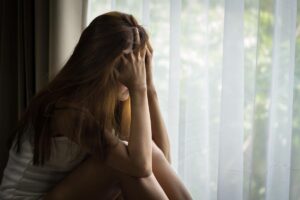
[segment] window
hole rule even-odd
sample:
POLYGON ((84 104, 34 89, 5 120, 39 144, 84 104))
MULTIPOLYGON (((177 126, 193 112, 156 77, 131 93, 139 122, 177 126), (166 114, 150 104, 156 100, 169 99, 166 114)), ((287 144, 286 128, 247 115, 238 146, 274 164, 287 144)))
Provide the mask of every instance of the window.
POLYGON ((171 140, 172 149, 173 167, 188 187, 195 199, 227 199, 234 200, 297 199, 300 195, 300 103, 300 71, 300 26, 299 3, 295 0, 230 0, 172 0, 168 1, 154 0, 125 0, 90 0, 89 5, 88 20, 90 21, 96 16, 111 10, 116 10, 133 14, 148 31, 154 48, 154 76, 161 107, 171 140))

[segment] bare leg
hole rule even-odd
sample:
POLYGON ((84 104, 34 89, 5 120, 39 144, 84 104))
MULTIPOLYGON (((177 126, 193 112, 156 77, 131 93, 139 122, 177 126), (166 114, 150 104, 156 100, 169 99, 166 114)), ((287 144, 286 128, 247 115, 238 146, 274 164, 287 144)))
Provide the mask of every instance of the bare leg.
POLYGON ((122 195, 124 199, 129 200, 142 200, 140 199, 147 200, 168 200, 168 198, 163 189, 162 189, 154 175, 155 174, 151 174, 149 177, 143 178, 139 178, 131 177, 126 175, 121 178, 121 185, 122 195))
POLYGON ((91 156, 78 167, 74 170, 48 193, 44 198, 44 200, 74 200, 97 199, 113 200, 120 194, 121 190, 125 199, 145 199, 161 200, 168 199, 161 187, 153 175, 143 178, 138 178, 129 176, 106 165, 100 162, 95 156, 91 156))
POLYGON ((44 200, 66 200, 70 199, 74 200, 93 199, 114 200, 119 196, 121 191, 124 198, 132 200, 139 199, 153 199, 162 200, 166 199, 179 200, 187 200, 191 199, 187 191, 169 164, 160 150, 156 151, 158 149, 156 145, 154 145, 153 158, 152 157, 153 165, 153 174, 151 176, 143 178, 138 178, 129 176, 104 164, 95 156, 90 156, 49 192, 44 198, 44 200))
POLYGON ((100 165, 95 157, 96 156, 90 156, 84 161, 68 175, 50 191, 48 193, 44 198, 44 200, 68 200, 75 199, 73 200, 94 199, 112 199, 120 193, 119 181, 116 177, 116 175, 112 169, 104 165, 100 165))
MULTIPOLYGON (((148 189, 154 186, 151 184, 158 184, 162 187, 156 187, 158 188, 162 188, 167 195, 169 199, 174 200, 191 200, 192 198, 188 191, 175 172, 162 152, 154 142, 153 145, 153 154, 152 158, 153 164, 153 180, 150 181, 145 179, 141 179, 138 181, 135 180, 135 178, 132 179, 125 176, 122 182, 122 189, 125 199, 147 199, 141 195, 141 198, 134 198, 137 196, 131 195, 136 193, 138 187, 136 184, 148 185, 148 189)), ((148 195, 151 196, 151 194, 148 195)))
POLYGON ((154 147, 154 152, 157 151, 163 155, 153 157, 153 166, 152 168, 156 178, 163 189, 167 195, 169 199, 174 200, 191 200, 192 198, 187 189, 177 175, 169 163, 167 159, 155 144, 154 147))

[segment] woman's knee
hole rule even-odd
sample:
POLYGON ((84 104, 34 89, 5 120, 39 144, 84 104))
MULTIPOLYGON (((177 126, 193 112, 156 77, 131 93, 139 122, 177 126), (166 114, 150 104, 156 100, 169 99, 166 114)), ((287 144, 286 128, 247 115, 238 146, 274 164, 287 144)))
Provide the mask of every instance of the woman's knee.
POLYGON ((156 163, 157 162, 162 162, 167 161, 164 154, 160 148, 156 145, 154 141, 152 141, 152 162, 156 163))
MULTIPOLYGON (((119 178, 120 181, 123 182, 127 182, 128 180, 138 182, 136 183, 145 184, 152 182, 156 179, 154 174, 153 172, 148 175, 150 176, 139 177, 135 177, 116 170, 115 173, 119 178)), ((152 165, 158 165, 158 163, 160 163, 167 162, 167 161, 163 153, 159 148, 153 141, 152 143, 152 165)))

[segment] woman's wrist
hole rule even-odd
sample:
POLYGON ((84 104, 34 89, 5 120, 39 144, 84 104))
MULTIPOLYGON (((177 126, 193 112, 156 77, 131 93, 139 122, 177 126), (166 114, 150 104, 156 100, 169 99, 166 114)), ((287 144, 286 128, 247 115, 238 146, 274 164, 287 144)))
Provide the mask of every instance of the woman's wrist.
POLYGON ((132 87, 130 87, 129 92, 130 96, 132 97, 136 95, 136 94, 140 94, 148 92, 147 91, 147 85, 145 84, 139 84, 141 85, 136 85, 132 87))
POLYGON ((150 95, 157 95, 156 89, 154 85, 155 84, 148 84, 147 87, 147 94, 150 95))

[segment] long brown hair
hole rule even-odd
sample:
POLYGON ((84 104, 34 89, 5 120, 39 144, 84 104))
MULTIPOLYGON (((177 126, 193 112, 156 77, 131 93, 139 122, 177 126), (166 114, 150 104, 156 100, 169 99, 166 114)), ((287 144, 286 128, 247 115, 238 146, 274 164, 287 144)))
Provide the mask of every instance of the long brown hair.
MULTIPOLYGON (((80 114, 76 122, 78 130, 76 133, 81 142, 90 148, 91 151, 97 151, 103 160, 106 155, 107 143, 103 135, 104 128, 120 128, 122 112, 124 114, 124 107, 118 99, 118 75, 122 67, 127 68, 120 58, 124 50, 130 47, 133 49, 144 47, 148 39, 148 35, 145 30, 132 15, 114 11, 103 14, 95 18, 84 30, 72 54, 66 63, 60 71, 48 85, 36 94, 23 114, 10 140, 9 145, 11 145, 14 138, 18 139, 15 146, 17 152, 21 151, 20 143, 25 131, 30 128, 34 131, 31 133, 33 144, 33 163, 37 165, 43 165, 50 158, 51 150, 51 139, 52 135, 49 126, 52 112, 56 103, 61 100, 66 99, 70 100, 81 108, 87 111, 84 115, 80 114), (138 28, 141 40, 140 45, 134 44, 134 27, 138 28)), ((128 105, 128 102, 122 103, 128 105)))

